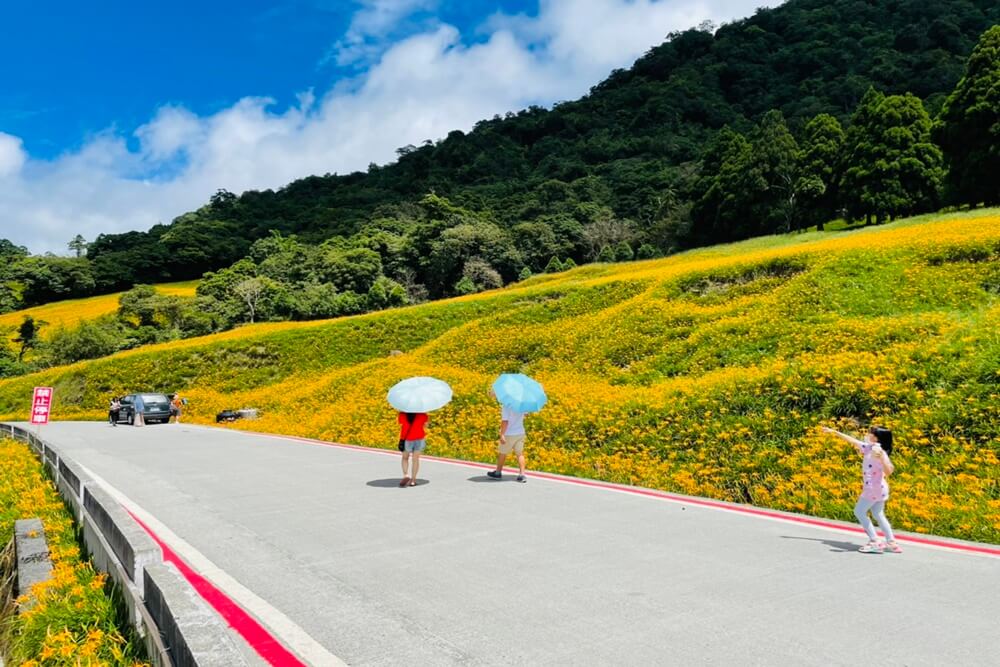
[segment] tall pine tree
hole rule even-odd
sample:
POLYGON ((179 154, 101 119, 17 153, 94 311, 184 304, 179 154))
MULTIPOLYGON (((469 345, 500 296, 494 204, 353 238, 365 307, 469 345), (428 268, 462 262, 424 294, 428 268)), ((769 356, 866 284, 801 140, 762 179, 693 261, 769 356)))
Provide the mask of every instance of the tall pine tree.
POLYGON ((752 225, 747 236, 792 230, 798 213, 798 196, 796 192, 798 145, 788 128, 783 114, 778 110, 771 110, 765 114, 751 135, 753 157, 749 166, 751 182, 756 186, 756 191, 752 193, 751 214, 752 225))
POLYGON ((845 133, 839 121, 829 114, 820 114, 809 121, 805 126, 798 159, 799 171, 796 187, 799 197, 799 218, 802 227, 817 225, 821 231, 825 222, 837 217, 838 193, 838 184, 840 177, 840 162, 845 140, 845 133))

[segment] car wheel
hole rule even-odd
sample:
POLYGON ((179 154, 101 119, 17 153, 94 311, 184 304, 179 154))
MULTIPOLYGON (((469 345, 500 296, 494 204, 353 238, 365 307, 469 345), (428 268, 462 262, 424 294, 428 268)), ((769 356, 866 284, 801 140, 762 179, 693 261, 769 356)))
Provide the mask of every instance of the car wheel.
POLYGON ((127 418, 127 424, 130 426, 134 426, 134 414, 130 413, 127 418))

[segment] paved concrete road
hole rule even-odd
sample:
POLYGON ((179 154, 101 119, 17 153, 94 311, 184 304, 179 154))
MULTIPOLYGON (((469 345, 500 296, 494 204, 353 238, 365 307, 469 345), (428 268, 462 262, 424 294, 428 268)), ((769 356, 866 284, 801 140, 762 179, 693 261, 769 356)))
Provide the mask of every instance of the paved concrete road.
POLYGON ((94 423, 56 423, 45 428, 43 436, 62 448, 347 663, 358 665, 514 664, 821 665, 998 665, 1000 653, 1000 559, 909 545, 903 555, 862 555, 854 551, 861 538, 850 534, 536 478, 524 484, 488 481, 479 469, 443 462, 425 461, 420 487, 398 489, 399 461, 393 456, 193 426, 112 427, 94 423))

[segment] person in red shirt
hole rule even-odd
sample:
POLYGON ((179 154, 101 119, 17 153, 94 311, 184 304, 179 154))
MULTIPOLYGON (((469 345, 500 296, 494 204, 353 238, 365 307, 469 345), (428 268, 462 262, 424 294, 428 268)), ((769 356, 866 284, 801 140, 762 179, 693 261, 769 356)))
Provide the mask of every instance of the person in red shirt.
POLYGON ((429 419, 426 413, 407 413, 399 412, 398 421, 401 427, 399 442, 399 449, 402 453, 402 466, 403 478, 400 483, 400 487, 416 486, 419 467, 420 455, 426 449, 426 444, 424 427, 429 419), (412 468, 410 464, 412 459, 412 468))

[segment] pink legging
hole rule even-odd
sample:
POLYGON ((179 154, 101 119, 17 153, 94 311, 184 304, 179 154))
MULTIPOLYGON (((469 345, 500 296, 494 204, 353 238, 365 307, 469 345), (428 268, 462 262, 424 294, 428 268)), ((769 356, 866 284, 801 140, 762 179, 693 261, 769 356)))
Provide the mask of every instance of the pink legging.
POLYGON ((868 515, 869 511, 875 518, 888 541, 894 541, 894 536, 891 525, 885 515, 885 501, 881 500, 871 500, 863 497, 858 500, 854 510, 855 515, 861 524, 871 541, 878 541, 876 532, 872 522, 868 515))

